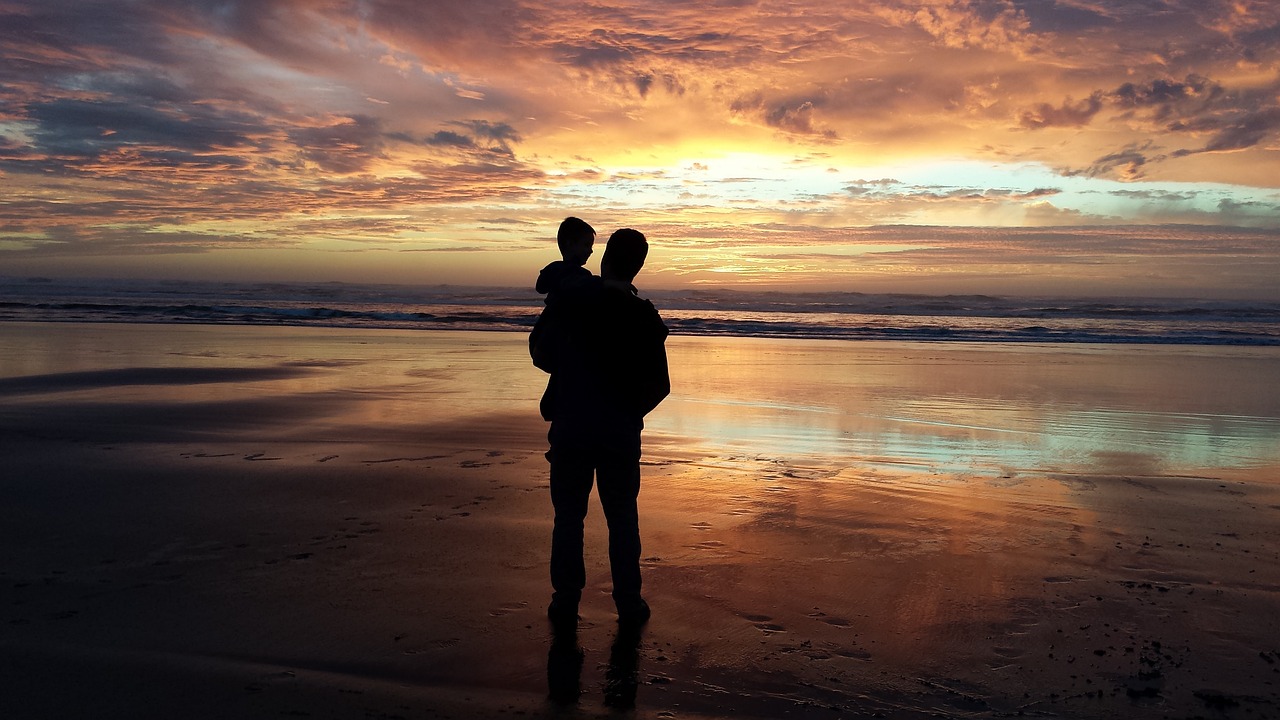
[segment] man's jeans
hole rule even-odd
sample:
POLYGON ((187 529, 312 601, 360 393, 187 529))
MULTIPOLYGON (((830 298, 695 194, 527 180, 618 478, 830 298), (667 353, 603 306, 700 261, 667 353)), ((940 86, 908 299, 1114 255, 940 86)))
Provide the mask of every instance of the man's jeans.
POLYGON ((615 602, 627 602, 639 597, 641 586, 639 563, 641 548, 638 526, 637 500, 640 484, 640 442, 639 433, 620 442, 615 438, 612 442, 554 441, 554 431, 552 446, 547 456, 550 461, 550 489, 555 512, 550 568, 555 598, 576 604, 585 585, 585 570, 583 556, 583 526, 594 476, 609 530, 609 554, 615 602))

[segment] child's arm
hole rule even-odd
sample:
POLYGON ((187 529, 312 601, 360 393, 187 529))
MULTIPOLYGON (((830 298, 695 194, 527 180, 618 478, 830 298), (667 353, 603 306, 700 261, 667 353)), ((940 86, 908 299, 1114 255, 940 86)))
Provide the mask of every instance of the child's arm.
POLYGON ((540 272, 535 285, 536 291, 541 294, 550 294, 560 289, 561 282, 565 273, 566 264, 562 261, 554 261, 543 268, 540 272))

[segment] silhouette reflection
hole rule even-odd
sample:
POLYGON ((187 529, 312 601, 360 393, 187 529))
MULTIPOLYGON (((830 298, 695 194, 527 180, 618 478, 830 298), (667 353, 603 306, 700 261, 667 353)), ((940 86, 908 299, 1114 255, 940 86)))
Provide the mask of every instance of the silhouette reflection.
POLYGON ((578 643, 576 628, 561 628, 554 630, 551 647, 548 654, 547 672, 548 694, 551 701, 561 704, 575 704, 581 695, 581 675, 584 653, 578 643))
MULTIPOLYGON (((639 677, 639 651, 642 628, 624 624, 620 626, 614 638, 605 670, 603 690, 605 707, 622 710, 635 708, 639 677)), ((548 697, 554 704, 575 705, 582 695, 582 669, 584 664, 585 652, 579 643, 576 628, 559 628, 554 631, 548 656, 547 669, 548 697)))
POLYGON ((605 673, 604 702, 606 706, 616 709, 629 709, 635 706, 638 683, 638 669, 641 628, 627 624, 621 624, 614 639, 605 673))

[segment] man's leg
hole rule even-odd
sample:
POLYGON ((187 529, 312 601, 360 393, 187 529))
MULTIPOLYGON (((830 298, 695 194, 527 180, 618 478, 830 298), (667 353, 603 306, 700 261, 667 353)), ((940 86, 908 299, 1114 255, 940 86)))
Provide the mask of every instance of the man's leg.
POLYGON ((594 467, 587 454, 570 448, 554 446, 548 456, 550 460, 550 486, 552 503, 555 511, 550 564, 551 581, 554 590, 553 603, 572 609, 575 616, 582 589, 585 585, 585 570, 583 556, 583 526, 593 479, 594 467))
POLYGON ((614 453, 604 454, 598 465, 598 489, 609 529, 609 554, 613 585, 613 596, 621 614, 637 609, 641 601, 641 578, 639 564, 641 553, 641 544, 638 526, 637 500, 640 486, 639 454, 630 452, 614 453))

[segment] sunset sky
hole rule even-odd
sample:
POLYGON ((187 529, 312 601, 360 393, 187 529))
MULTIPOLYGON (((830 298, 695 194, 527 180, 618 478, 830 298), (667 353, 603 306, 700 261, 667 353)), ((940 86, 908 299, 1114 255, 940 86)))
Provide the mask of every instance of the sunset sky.
POLYGON ((531 285, 539 267, 556 257, 554 230, 564 215, 580 215, 600 231, 594 270, 608 232, 628 225, 646 232, 653 246, 641 287, 719 286, 948 293, 1202 296, 1280 299, 1280 7, 1275 0, 934 0, 846 2, 455 0, 0 0, 0 275, 26 275, 531 285))

